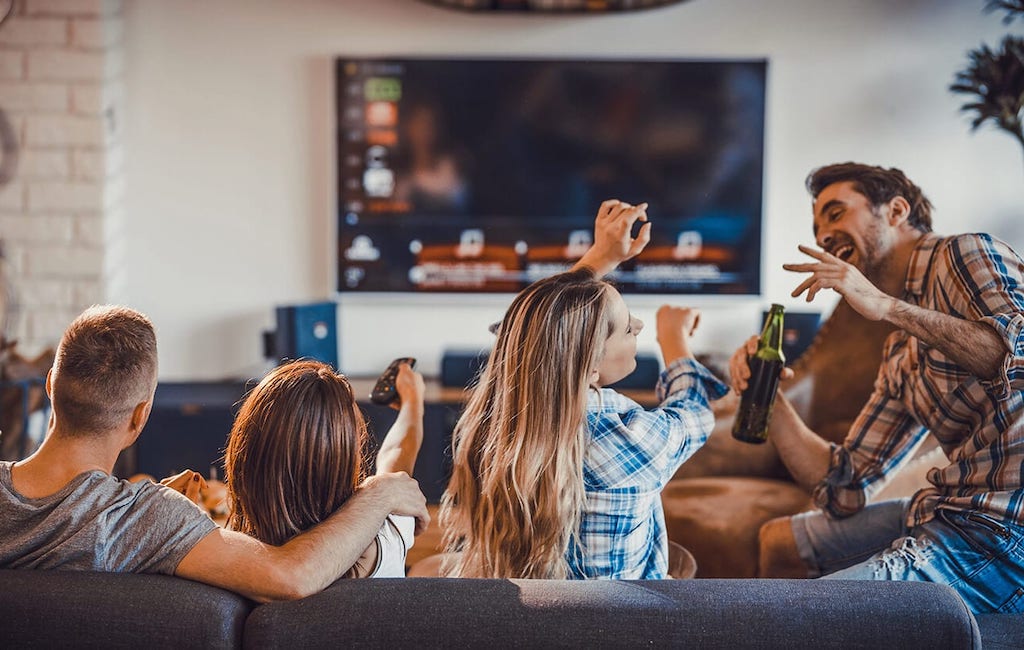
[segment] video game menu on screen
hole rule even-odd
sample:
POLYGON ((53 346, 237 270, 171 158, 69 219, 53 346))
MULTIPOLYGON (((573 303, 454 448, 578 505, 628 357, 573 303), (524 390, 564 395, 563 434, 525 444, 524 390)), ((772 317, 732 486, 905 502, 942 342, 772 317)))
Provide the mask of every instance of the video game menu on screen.
POLYGON ((593 217, 600 202, 608 198, 648 203, 655 234, 646 250, 611 276, 624 291, 658 293, 754 294, 760 291, 760 268, 765 70, 764 61, 586 61, 383 59, 337 59, 338 224, 337 291, 513 292, 535 280, 569 268, 591 245, 593 217))

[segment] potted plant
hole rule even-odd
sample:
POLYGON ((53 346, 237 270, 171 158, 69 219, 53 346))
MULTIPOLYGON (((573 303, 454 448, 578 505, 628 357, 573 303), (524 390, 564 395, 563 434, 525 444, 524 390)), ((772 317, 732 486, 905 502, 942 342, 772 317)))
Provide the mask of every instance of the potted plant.
MULTIPOLYGON (((999 48, 995 50, 984 44, 969 53, 969 63, 967 68, 957 73, 954 83, 948 88, 953 92, 972 96, 971 100, 961 106, 961 111, 974 114, 972 121, 972 131, 986 122, 992 122, 999 128, 1009 132, 1024 148, 1024 53, 1024 38, 1010 34, 1004 38, 999 48)), ((1024 17, 1024 0, 989 0, 985 11, 1005 10, 1004 23, 1009 24, 1019 17, 1024 17)))

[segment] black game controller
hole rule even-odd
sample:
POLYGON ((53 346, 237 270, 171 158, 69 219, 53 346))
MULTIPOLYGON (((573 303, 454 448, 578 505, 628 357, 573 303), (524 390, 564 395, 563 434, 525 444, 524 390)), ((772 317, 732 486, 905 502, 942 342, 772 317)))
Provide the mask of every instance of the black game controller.
POLYGON ((416 359, 409 357, 401 357, 392 361, 376 382, 370 395, 371 401, 377 404, 387 405, 399 399, 396 387, 396 380, 400 364, 404 363, 408 363, 411 368, 415 367, 416 359))

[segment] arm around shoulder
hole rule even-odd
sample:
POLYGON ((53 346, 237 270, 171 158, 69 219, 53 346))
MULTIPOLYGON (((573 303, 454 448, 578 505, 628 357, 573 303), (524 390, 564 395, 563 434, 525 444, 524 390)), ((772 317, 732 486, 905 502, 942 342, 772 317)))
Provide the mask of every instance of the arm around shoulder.
POLYGON ((371 477, 343 507, 329 518, 278 547, 266 544, 239 532, 217 529, 206 536, 182 559, 174 573, 178 576, 224 588, 261 602, 302 598, 321 591, 348 571, 373 541, 385 517, 392 512, 414 516, 421 522, 429 521, 423 497, 414 481, 403 473, 371 477))

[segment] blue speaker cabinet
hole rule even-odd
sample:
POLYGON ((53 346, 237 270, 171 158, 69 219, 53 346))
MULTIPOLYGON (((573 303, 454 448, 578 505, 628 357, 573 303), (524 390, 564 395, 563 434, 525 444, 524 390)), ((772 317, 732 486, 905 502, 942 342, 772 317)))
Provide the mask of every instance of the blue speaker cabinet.
POLYGON ((306 358, 315 359, 338 369, 337 325, 337 307, 335 302, 323 302, 303 305, 280 306, 276 308, 276 331, 274 335, 274 356, 277 360, 306 358))

